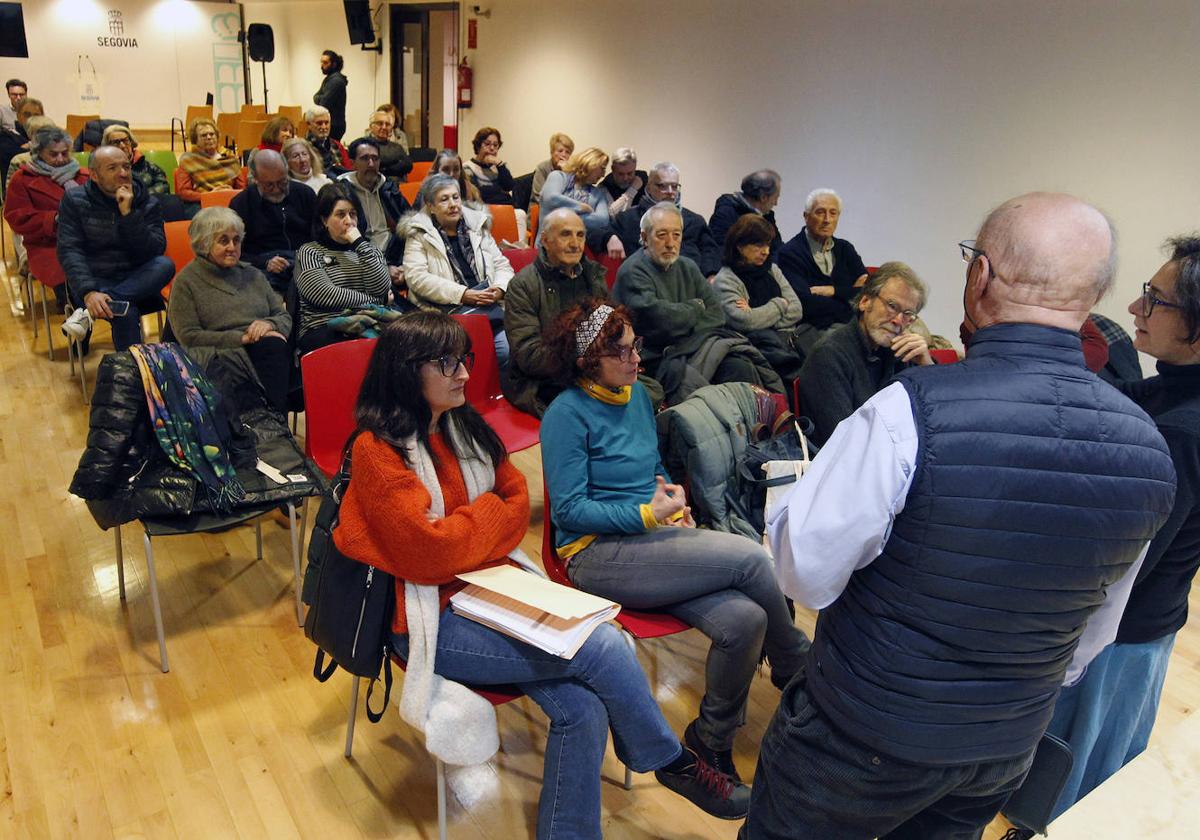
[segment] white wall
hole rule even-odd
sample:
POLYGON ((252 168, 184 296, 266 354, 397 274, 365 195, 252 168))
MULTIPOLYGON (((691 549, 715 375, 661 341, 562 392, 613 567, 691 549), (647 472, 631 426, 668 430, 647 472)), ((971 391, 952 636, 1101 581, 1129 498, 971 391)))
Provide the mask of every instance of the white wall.
POLYGON ((784 175, 784 195, 777 213, 785 238, 800 231, 803 196, 813 187, 833 186, 846 202, 840 234, 855 242, 868 265, 895 258, 910 262, 933 286, 927 317, 934 330, 956 338, 964 270, 954 243, 973 234, 988 208, 1027 189, 1062 190, 1083 196, 1112 214, 1121 237, 1121 265, 1117 290, 1097 308, 1129 325, 1123 309, 1162 261, 1158 247, 1164 236, 1200 227, 1200 167, 1195 166, 1200 68, 1200 5, 1192 0, 1054 0, 854 0, 842 3, 772 0, 743 4, 702 0, 562 0, 550 11, 542 0, 493 0, 491 17, 479 19, 479 50, 467 52, 475 71, 475 107, 465 114, 460 134, 464 147, 476 128, 490 122, 504 131, 504 154, 519 174, 547 156, 546 140, 554 130, 568 131, 579 147, 633 145, 644 164, 669 157, 682 169, 685 204, 707 216, 717 195, 735 189, 743 173, 769 165, 784 175))
POLYGON ((30 59, 0 58, 0 79, 18 77, 28 82, 30 95, 42 100, 48 115, 62 123, 67 113, 100 113, 105 117, 128 119, 133 126, 167 127, 172 116, 183 117, 187 104, 202 104, 210 90, 232 102, 240 101, 244 88, 238 36, 238 6, 225 3, 165 0, 26 0, 23 5, 30 59), (85 82, 91 82, 90 65, 95 67, 97 84, 84 100, 76 68, 83 68, 85 82), (96 40, 120 37, 119 46, 96 40), (119 12, 119 25, 109 20, 110 11, 119 12))

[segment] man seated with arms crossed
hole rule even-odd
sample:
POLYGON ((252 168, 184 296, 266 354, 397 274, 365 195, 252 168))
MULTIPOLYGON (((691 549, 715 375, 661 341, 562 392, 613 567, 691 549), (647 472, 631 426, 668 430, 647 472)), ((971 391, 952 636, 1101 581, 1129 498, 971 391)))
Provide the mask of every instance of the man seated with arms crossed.
POLYGON ((634 206, 644 197, 647 173, 637 169, 637 156, 635 151, 628 147, 620 147, 614 152, 611 162, 611 171, 601 182, 601 186, 607 191, 611 199, 608 207, 610 216, 614 217, 634 206))
POLYGON ((340 176, 337 183, 343 183, 349 187, 349 197, 355 206, 362 233, 387 259, 394 283, 399 284, 403 279, 403 264, 404 242, 395 235, 396 226, 401 217, 413 208, 400 191, 397 181, 386 178, 381 174, 379 148, 375 139, 363 136, 350 144, 349 153, 354 169, 340 176))
POLYGON ((345 147, 331 135, 332 124, 330 111, 322 106, 316 106, 305 112, 304 118, 308 126, 307 139, 321 156, 323 168, 328 176, 334 177, 352 169, 352 163, 345 147))
MULTIPOLYGON (((611 223, 613 234, 619 238, 626 256, 631 256, 642 247, 640 235, 640 222, 643 215, 658 202, 669 202, 679 207, 683 218, 683 238, 680 253, 695 262, 704 276, 711 282, 722 266, 722 244, 715 241, 704 218, 681 205, 680 171, 671 162, 662 162, 655 165, 647 176, 645 194, 628 209, 614 215, 611 223)), ((614 173, 618 166, 613 162, 614 173)))
POLYGON ((312 225, 317 195, 305 184, 291 181, 286 162, 280 153, 272 150, 258 150, 250 159, 251 184, 231 201, 230 208, 242 218, 246 229, 242 243, 242 258, 263 272, 272 288, 285 300, 292 279, 296 249, 313 239, 312 225))
POLYGON ((65 272, 69 293, 77 308, 62 325, 63 333, 80 341, 87 340, 95 318, 111 319, 114 348, 119 351, 141 341, 140 317, 143 311, 158 303, 161 290, 171 281, 175 272, 173 261, 165 256, 166 238, 158 200, 132 179, 130 157, 117 146, 100 146, 91 153, 88 166, 92 177, 82 188, 66 191, 59 208, 57 249, 58 259, 65 272))
POLYGON ((926 303, 927 288, 911 268, 898 261, 883 264, 862 290, 857 301, 858 316, 853 322, 840 325, 826 332, 805 360, 799 376, 801 413, 814 420, 814 441, 822 445, 841 422, 891 380, 894 375, 912 365, 934 364, 925 338, 908 330, 926 303))
POLYGON ((814 838, 977 838, 1024 777, 1065 680, 1072 679, 1113 636, 1145 548, 1173 507, 1176 476, 1166 444, 1147 413, 1085 369, 1078 329, 1115 276, 1114 234, 1103 213, 1071 196, 1037 193, 1010 200, 988 216, 969 254, 964 309, 976 332, 962 363, 909 369, 842 423, 801 480, 767 517, 782 590, 804 605, 821 611, 808 661, 786 689, 763 740, 743 840, 814 838))
POLYGON ((854 246, 846 240, 835 237, 842 209, 840 197, 832 189, 816 189, 808 195, 804 209, 805 228, 780 249, 778 264, 800 298, 804 311, 803 321, 821 331, 854 318, 853 300, 857 290, 867 279, 866 269, 854 246))

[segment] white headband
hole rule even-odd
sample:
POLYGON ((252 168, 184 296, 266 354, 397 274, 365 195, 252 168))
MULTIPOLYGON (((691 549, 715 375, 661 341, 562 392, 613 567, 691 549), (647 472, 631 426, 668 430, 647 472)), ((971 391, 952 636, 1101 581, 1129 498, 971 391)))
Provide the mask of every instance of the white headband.
POLYGON ((602 329, 607 320, 615 311, 612 307, 606 304, 601 304, 576 328, 576 345, 578 357, 583 357, 602 329))

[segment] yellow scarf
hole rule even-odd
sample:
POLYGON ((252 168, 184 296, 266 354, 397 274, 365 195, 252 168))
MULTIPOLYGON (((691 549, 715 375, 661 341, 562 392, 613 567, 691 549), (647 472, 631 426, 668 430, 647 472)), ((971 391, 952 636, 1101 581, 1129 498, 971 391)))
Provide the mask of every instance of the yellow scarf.
POLYGON ((626 385, 615 391, 611 389, 585 377, 581 377, 577 382, 578 386, 591 397, 603 403, 611 405, 625 405, 630 401, 632 392, 632 385, 626 385))

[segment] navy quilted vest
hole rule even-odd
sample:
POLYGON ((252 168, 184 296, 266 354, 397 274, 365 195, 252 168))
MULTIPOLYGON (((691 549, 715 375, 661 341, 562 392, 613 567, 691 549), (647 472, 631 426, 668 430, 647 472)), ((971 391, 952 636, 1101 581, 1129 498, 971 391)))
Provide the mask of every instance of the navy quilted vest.
POLYGON ((1105 587, 1120 578, 1165 519, 1173 504, 1175 475, 1166 446, 1151 420, 1139 407, 1085 369, 1079 337, 1062 329, 1007 323, 979 330, 961 364, 910 369, 898 377, 910 395, 918 434, 918 465, 906 502, 878 559, 852 576, 841 598, 821 613, 809 669, 810 691, 821 709, 844 733, 887 755, 920 764, 961 764, 1017 757, 1033 748, 1049 721, 1066 668, 1089 615, 1103 600, 1105 587))

